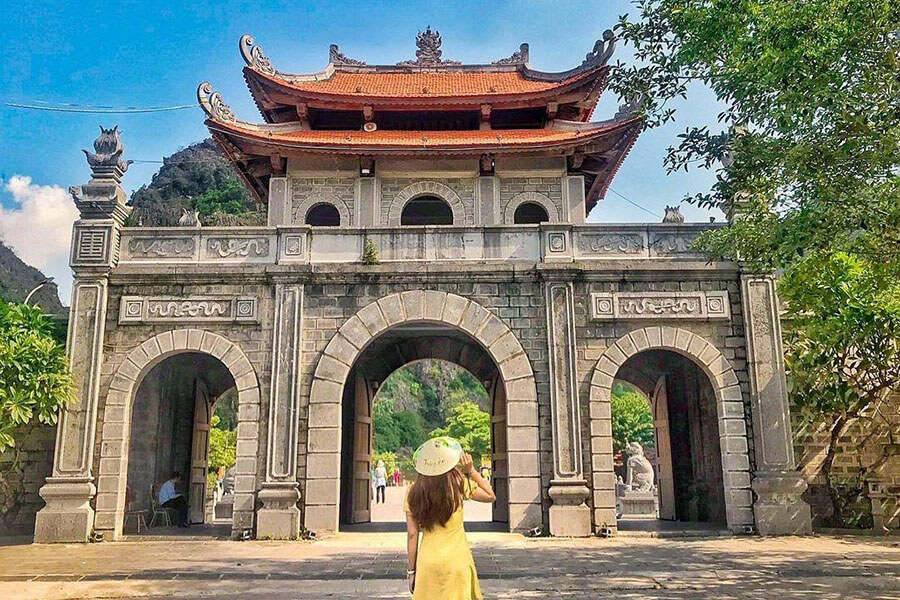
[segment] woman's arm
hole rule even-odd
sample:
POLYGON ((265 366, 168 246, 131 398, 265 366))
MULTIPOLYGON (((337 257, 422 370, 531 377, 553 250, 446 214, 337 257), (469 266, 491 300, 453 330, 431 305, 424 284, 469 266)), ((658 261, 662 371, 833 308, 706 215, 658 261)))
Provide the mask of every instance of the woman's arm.
POLYGON ((472 479, 476 483, 477 487, 473 492, 471 498, 479 502, 490 503, 496 500, 495 494, 491 486, 480 474, 474 467, 473 461, 471 457, 468 453, 463 452, 460 461, 460 467, 465 475, 472 479))
POLYGON ((407 543, 408 565, 408 581, 410 594, 414 592, 415 582, 415 573, 417 557, 419 534, 419 527, 410 513, 406 513, 407 525, 407 543))

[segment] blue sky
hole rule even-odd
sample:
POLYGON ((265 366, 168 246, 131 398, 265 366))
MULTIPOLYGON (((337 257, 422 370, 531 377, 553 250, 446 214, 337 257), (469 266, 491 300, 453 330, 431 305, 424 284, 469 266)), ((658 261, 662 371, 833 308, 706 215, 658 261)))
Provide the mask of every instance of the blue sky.
MULTIPOLYGON (((462 1, 350 2, 341 0, 277 2, 223 0, 215 3, 170 1, 163 4, 130 1, 28 2, 18 0, 0 6, 0 22, 4 22, 4 52, 0 61, 0 100, 136 107, 196 104, 195 91, 199 81, 210 80, 241 119, 260 121, 241 75, 242 61, 236 43, 242 34, 251 32, 280 71, 314 72, 326 65, 329 43, 338 43, 345 54, 376 64, 413 58, 415 33, 430 24, 442 33, 445 58, 480 64, 511 54, 522 41, 530 44, 532 66, 546 70, 563 70, 579 64, 605 29, 613 27, 619 14, 635 11, 628 1, 519 1, 467 2, 462 1)), ((87 181, 89 171, 80 149, 90 147, 100 124, 121 126, 127 158, 153 162, 207 136, 200 108, 161 113, 103 115, 21 110, 0 105, 0 233, 28 261, 28 239, 59 239, 60 214, 69 214, 59 190, 87 181), (12 214, 19 236, 1 223, 12 214), (21 241, 23 222, 31 234, 21 241), (48 211, 58 216, 46 222, 48 211)), ((666 149, 688 125, 715 124, 720 108, 710 92, 698 88, 681 108, 676 123, 643 133, 612 184, 612 189, 653 212, 651 216, 611 192, 591 214, 591 221, 612 222, 657 221, 666 205, 678 203, 684 194, 708 189, 715 176, 702 170, 667 176, 661 164, 666 149)), ((134 163, 123 181, 128 192, 149 181, 158 163, 134 163)), ((65 277, 65 258, 31 260, 60 278, 65 277)), ((614 114, 617 101, 608 91, 593 117, 597 121, 614 114)), ((720 214, 682 206, 687 219, 705 221, 720 214)), ((630 50, 619 46, 612 60, 630 61, 630 50)), ((67 283, 63 281, 63 299, 66 303, 67 283)))

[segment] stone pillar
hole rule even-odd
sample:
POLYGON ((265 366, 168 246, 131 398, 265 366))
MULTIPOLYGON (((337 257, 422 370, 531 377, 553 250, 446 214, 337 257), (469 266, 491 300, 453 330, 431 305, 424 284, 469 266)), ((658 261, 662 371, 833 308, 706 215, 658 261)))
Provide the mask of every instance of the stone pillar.
POLYGON ((812 533, 810 507, 800 498, 807 486, 797 470, 793 448, 781 331, 774 280, 771 276, 756 276, 744 273, 741 277, 743 311, 747 344, 748 368, 750 376, 751 407, 753 419, 756 468, 751 486, 755 494, 754 511, 757 529, 763 535, 796 534, 812 533))
POLYGON ((579 408, 577 384, 573 286, 570 281, 547 281, 545 285, 550 376, 551 410, 554 473, 549 492, 552 502, 549 512, 551 536, 588 536, 591 532, 590 510, 586 503, 589 493, 583 473, 579 408))
POLYGON ((581 224, 585 222, 585 196, 584 179, 583 175, 564 175, 562 178, 563 211, 560 217, 561 221, 576 224, 581 224))
POLYGON ((381 226, 380 187, 380 178, 376 177, 359 177, 357 185, 357 193, 355 205, 356 220, 353 225, 357 227, 376 227, 381 226))
POLYGON ((81 217, 74 225, 70 264, 75 274, 67 340, 67 352, 76 387, 77 402, 61 411, 57 434, 52 475, 38 492, 47 504, 36 515, 34 542, 88 542, 93 527, 95 514, 91 502, 97 491, 94 481, 93 458, 103 356, 104 329, 106 316, 108 273, 117 260, 120 230, 130 210, 126 205, 127 196, 119 184, 129 164, 121 158, 124 150, 117 127, 106 129, 101 128, 101 134, 94 143, 95 153, 85 151, 93 176, 88 184, 69 188, 81 217))
POLYGON ((268 226, 290 225, 292 222, 292 205, 288 177, 278 177, 274 176, 270 178, 269 185, 268 211, 267 222, 268 226))
POLYGON ((296 470, 300 377, 299 372, 302 334, 302 316, 303 286, 299 284, 276 283, 276 295, 273 342, 273 357, 269 414, 266 477, 257 496, 262 504, 257 515, 257 537, 264 539, 295 539, 299 537, 300 513, 297 504, 300 498, 296 470))
POLYGON ((476 180, 475 192, 476 214, 480 215, 480 220, 476 219, 476 225, 496 225, 501 223, 499 192, 499 178, 495 176, 478 176, 476 180))

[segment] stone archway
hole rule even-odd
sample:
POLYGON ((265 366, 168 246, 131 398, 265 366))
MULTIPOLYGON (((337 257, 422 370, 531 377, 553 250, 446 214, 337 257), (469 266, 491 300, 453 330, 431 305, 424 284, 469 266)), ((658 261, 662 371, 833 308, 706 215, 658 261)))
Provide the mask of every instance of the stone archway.
POLYGON ((504 213, 504 223, 513 225, 515 212, 518 207, 525 203, 533 203, 542 206, 547 213, 548 217, 550 223, 555 223, 560 221, 559 209, 550 198, 543 194, 536 192, 521 192, 510 199, 506 206, 504 213))
POLYGON ((347 227, 353 226, 351 213, 345 201, 335 194, 324 194, 320 195, 313 195, 307 198, 301 203, 294 208, 294 214, 293 223, 300 225, 305 224, 305 219, 311 208, 320 204, 326 204, 334 206, 340 216, 340 227, 347 227))
POLYGON ((397 227, 401 225, 401 215, 406 204, 411 200, 417 197, 427 195, 439 197, 448 203, 453 213, 453 226, 472 225, 473 221, 467 216, 464 204, 457 193, 451 188, 443 183, 432 181, 420 181, 409 185, 398 192, 392 199, 388 213, 388 226, 397 227))
POLYGON ((124 518, 132 407, 138 385, 151 368, 168 357, 185 352, 203 353, 218 358, 231 375, 237 388, 239 418, 237 448, 238 461, 235 470, 235 492, 233 536, 253 526, 257 468, 258 418, 260 407, 260 393, 258 380, 252 365, 239 346, 219 334, 199 329, 179 329, 165 332, 152 337, 131 351, 119 367, 111 380, 104 410, 95 522, 95 530, 108 534, 113 540, 121 538, 124 518))
POLYGON ((611 393, 614 380, 620 368, 629 358, 647 350, 669 350, 690 359, 708 377, 716 398, 725 493, 726 520, 728 527, 734 531, 741 531, 747 526, 753 524, 752 499, 750 487, 750 467, 743 395, 736 374, 728 361, 715 346, 697 334, 681 328, 662 326, 653 326, 635 330, 623 336, 605 350, 595 365, 591 379, 589 400, 593 484, 593 522, 595 528, 608 527, 614 528, 616 523, 611 420, 611 393))
POLYGON ((342 325, 327 345, 316 366, 310 392, 304 520, 310 530, 336 531, 339 521, 342 408, 344 388, 352 368, 364 350, 383 334, 400 325, 415 323, 432 323, 450 327, 465 334, 481 346, 497 367, 499 379, 505 387, 510 529, 523 531, 541 523, 540 471, 536 383, 529 359, 515 335, 502 320, 477 303, 455 294, 431 290, 415 290, 388 295, 364 307, 342 325))

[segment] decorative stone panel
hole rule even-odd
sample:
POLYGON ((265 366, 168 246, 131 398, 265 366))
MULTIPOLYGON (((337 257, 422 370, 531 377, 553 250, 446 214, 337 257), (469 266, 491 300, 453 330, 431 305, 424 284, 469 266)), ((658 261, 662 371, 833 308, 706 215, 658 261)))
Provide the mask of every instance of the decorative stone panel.
POLYGON ((258 300, 254 297, 156 297, 124 296, 120 299, 119 324, 136 323, 177 323, 190 322, 255 323, 259 321, 258 300))
POLYGON ((113 239, 114 225, 111 220, 108 225, 98 224, 92 221, 90 225, 75 224, 70 264, 72 267, 89 266, 109 266, 116 258, 113 246, 113 239))
POLYGON ((183 261, 196 260, 199 255, 199 236, 187 234, 183 235, 168 235, 162 236, 150 234, 143 235, 139 233, 123 237, 123 246, 121 250, 123 258, 134 261, 149 262, 183 261))
POLYGON ((701 291, 697 292, 631 292, 591 293, 591 317, 596 320, 618 320, 629 319, 653 320, 690 319, 711 320, 716 319, 729 320, 731 316, 728 291, 701 291))
POLYGON ((201 254, 201 260, 212 261, 261 262, 270 262, 274 260, 275 254, 275 244, 271 236, 261 235, 215 235, 207 237, 204 236, 201 254))

